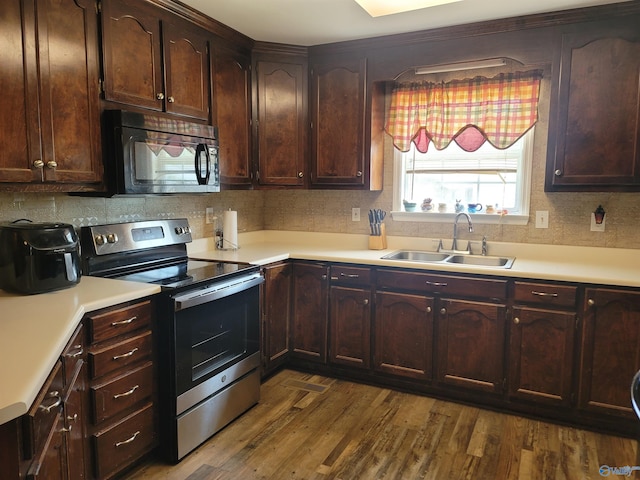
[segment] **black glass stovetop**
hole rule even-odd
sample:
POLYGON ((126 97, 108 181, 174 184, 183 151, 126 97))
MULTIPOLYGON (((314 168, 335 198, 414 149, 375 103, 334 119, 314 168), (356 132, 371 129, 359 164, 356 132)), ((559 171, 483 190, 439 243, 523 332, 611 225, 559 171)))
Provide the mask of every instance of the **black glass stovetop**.
POLYGON ((190 260, 176 264, 128 274, 112 277, 117 279, 138 282, 161 285, 164 289, 172 289, 200 284, 205 282, 222 280, 226 277, 230 277, 237 273, 252 270, 256 270, 259 268, 249 264, 196 260, 190 260))

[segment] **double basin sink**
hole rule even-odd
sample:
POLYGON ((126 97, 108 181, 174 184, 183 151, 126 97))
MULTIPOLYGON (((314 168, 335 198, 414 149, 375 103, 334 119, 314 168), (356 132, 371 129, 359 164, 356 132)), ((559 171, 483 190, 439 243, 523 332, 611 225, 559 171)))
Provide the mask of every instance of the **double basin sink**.
POLYGON ((490 267, 507 269, 511 268, 515 258, 513 257, 492 256, 465 254, 453 254, 438 252, 434 252, 407 250, 401 250, 381 257, 383 259, 422 263, 442 263, 470 265, 484 267, 490 267))

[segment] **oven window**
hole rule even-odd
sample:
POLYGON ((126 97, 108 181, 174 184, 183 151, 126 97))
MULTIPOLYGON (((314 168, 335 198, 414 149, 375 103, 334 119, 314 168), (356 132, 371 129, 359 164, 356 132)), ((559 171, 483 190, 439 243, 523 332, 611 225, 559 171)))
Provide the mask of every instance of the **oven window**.
POLYGON ((224 298, 179 311, 175 317, 176 347, 176 368, 177 394, 180 395, 233 364, 253 354, 258 351, 259 321, 259 287, 255 286, 249 289, 224 298))

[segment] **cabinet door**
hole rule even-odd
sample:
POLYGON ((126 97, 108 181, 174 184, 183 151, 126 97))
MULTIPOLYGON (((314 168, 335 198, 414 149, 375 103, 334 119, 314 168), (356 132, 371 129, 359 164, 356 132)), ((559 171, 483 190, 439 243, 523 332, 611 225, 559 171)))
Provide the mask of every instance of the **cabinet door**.
POLYGON ((522 307, 515 308, 510 337, 509 393, 511 397, 541 403, 565 406, 569 406, 571 401, 571 390, 573 374, 573 359, 576 316, 575 312, 566 312, 522 307))
POLYGON ((263 301, 263 362, 265 373, 270 371, 287 360, 290 347, 290 332, 292 277, 292 264, 288 263, 265 267, 264 272, 265 279, 263 301))
POLYGON ((550 120, 546 190, 640 190, 640 85, 638 74, 640 67, 640 32, 637 27, 637 20, 626 19, 614 27, 609 24, 606 28, 593 27, 580 33, 563 35, 560 64, 560 78, 557 90, 553 93, 550 120))
POLYGON ((159 111, 163 111, 164 88, 162 74, 162 59, 159 15, 137 0, 103 0, 102 9, 103 62, 104 78, 104 95, 106 100, 137 106, 159 111))
POLYGON ((243 54, 222 48, 217 48, 214 53, 214 99, 216 114, 216 119, 215 123, 218 127, 221 184, 226 185, 243 185, 250 186, 252 181, 251 166, 251 139, 250 62, 249 58, 243 54))
POLYGON ((311 76, 312 142, 312 164, 311 183, 315 185, 336 186, 352 186, 363 187, 367 185, 368 169, 365 169, 364 142, 366 67, 366 59, 336 59, 328 63, 317 63, 313 65, 311 76))
POLYGON ((305 67, 304 63, 293 63, 258 61, 257 65, 258 157, 258 184, 263 185, 275 185, 298 186, 304 185, 305 161, 306 120, 304 97, 306 93, 305 85, 306 81, 305 67))
POLYGON ((85 465, 85 452, 84 448, 85 436, 84 408, 83 401, 85 388, 86 368, 86 364, 82 360, 77 363, 76 373, 71 383, 68 388, 68 395, 64 405, 64 417, 66 440, 66 450, 69 479, 78 480, 84 479, 86 474, 85 465))
POLYGON ((32 165, 32 159, 41 158, 40 148, 38 144, 39 134, 37 123, 37 96, 32 94, 37 91, 37 69, 34 42, 35 33, 33 29, 34 15, 32 2, 26 2, 24 10, 22 0, 5 0, 0 3, 0 43, 3 47, 0 51, 0 92, 11 92, 4 97, 3 106, 0 110, 0 130, 4 133, 0 137, 0 182, 40 182, 43 177, 43 170, 32 165), (26 62, 32 65, 25 71, 26 62))
POLYGON ((203 120, 209 120, 210 106, 209 57, 209 42, 205 34, 186 22, 163 22, 163 33, 164 61, 166 88, 166 112, 181 115, 203 120))
POLYGON ((98 85, 99 78, 97 13, 94 0, 37 0, 37 5, 40 111, 44 172, 45 181, 72 183, 96 183, 102 180, 102 167, 100 147, 100 111, 98 85))
POLYGON ((330 293, 330 330, 331 334, 330 351, 330 359, 332 363, 367 369, 371 364, 371 300, 371 293, 369 289, 356 288, 337 286, 332 286, 330 293))
POLYGON ((505 379, 504 364, 506 306, 505 305, 447 299, 441 299, 437 318, 438 332, 438 380, 444 384, 493 393, 502 393, 505 379))
POLYGON ((58 414, 55 422, 49 433, 44 446, 38 457, 34 461, 27 472, 26 478, 29 480, 65 480, 69 478, 67 470, 67 463, 64 440, 62 432, 64 428, 64 422, 61 414, 58 414))
POLYGON ((434 302, 433 298, 403 293, 383 292, 377 292, 376 297, 374 367, 378 371, 400 376, 424 380, 432 380, 433 350, 433 314, 434 302))
POLYGON ((292 356, 321 363, 326 363, 327 357, 328 297, 328 266, 321 264, 295 263, 293 269, 294 278, 293 282, 292 343, 292 356))
POLYGON ((635 419, 631 404, 630 387, 633 376, 640 368, 640 293, 609 289, 589 289, 585 291, 586 302, 582 346, 582 362, 580 376, 580 407, 585 410, 627 417, 635 419))

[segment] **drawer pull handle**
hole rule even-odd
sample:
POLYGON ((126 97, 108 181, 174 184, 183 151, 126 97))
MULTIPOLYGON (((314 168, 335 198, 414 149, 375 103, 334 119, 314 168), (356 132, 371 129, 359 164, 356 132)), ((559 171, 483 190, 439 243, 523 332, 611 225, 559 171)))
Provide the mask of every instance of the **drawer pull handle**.
POLYGON ((137 319, 137 315, 126 320, 113 322, 112 321, 111 325, 114 326, 126 325, 131 323, 137 319))
POLYGON ((137 350, 138 352, 138 348, 137 347, 124 354, 114 356, 112 360, 116 360, 132 356, 137 350))
POLYGON ((39 408, 47 413, 48 413, 53 409, 61 405, 62 403, 62 397, 59 396, 58 392, 51 392, 50 396, 55 397, 56 397, 56 400, 52 404, 48 406, 42 405, 39 406, 39 408))
POLYGON ((446 287, 448 284, 445 282, 436 282, 426 281, 425 283, 428 285, 432 286, 441 287, 446 287))
POLYGON ((140 431, 136 431, 129 439, 115 443, 115 447, 118 447, 133 442, 140 433, 140 431))
POLYGON ((84 352, 83 348, 80 347, 82 346, 77 346, 75 347, 80 349, 76 352, 72 354, 71 353, 67 354, 67 357, 72 358, 76 358, 82 355, 84 352))
POLYGON ((535 296, 548 297, 552 297, 557 298, 559 294, 555 293, 549 293, 534 291, 532 291, 531 294, 535 296))
POLYGON ((341 273, 340 276, 343 277, 355 279, 359 278, 359 275, 357 274, 349 274, 341 273))
POLYGON ((134 387, 127 391, 120 394, 117 394, 113 395, 113 398, 116 399, 123 397, 128 396, 134 393, 139 387, 139 385, 135 385, 134 387))

